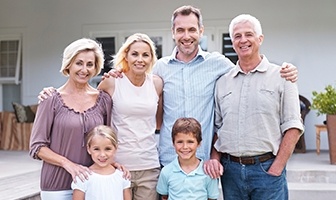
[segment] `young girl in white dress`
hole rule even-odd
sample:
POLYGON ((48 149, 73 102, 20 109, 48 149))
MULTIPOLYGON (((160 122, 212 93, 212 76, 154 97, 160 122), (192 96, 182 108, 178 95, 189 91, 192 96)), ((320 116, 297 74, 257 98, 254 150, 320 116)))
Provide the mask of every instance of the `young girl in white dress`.
POLYGON ((131 200, 130 181, 123 178, 123 172, 117 169, 112 165, 117 148, 118 141, 115 133, 111 127, 103 125, 100 125, 91 130, 86 139, 87 143, 87 150, 91 157, 94 162, 89 168, 92 172, 88 179, 83 182, 77 177, 72 183, 71 186, 73 190, 73 200, 120 200, 131 200))

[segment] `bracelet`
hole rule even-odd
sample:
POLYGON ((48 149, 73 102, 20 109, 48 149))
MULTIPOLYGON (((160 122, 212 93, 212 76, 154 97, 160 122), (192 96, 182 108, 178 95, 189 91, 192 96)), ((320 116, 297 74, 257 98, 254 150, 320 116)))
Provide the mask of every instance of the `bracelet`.
POLYGON ((160 134, 160 129, 156 129, 155 132, 155 134, 160 134))

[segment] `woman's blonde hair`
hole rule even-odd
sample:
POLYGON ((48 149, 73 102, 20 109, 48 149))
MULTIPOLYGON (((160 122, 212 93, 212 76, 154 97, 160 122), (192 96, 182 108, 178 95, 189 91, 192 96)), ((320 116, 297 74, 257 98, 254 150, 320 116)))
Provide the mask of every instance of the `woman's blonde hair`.
POLYGON ((127 63, 126 59, 125 58, 130 48, 130 46, 136 42, 143 42, 149 45, 151 53, 152 59, 150 66, 146 71, 148 73, 151 71, 153 66, 157 60, 156 52, 156 48, 154 42, 150 39, 148 35, 140 33, 136 33, 128 37, 124 44, 121 47, 115 56, 113 61, 114 63, 114 67, 117 68, 121 68, 123 72, 127 72, 130 68, 127 63))
POLYGON ((117 136, 115 132, 111 127, 104 125, 98 125, 90 131, 86 137, 86 142, 88 147, 90 147, 91 143, 93 137, 98 135, 101 136, 102 136, 110 140, 113 146, 117 149, 118 143, 117 136))
POLYGON ((91 39, 86 38, 82 38, 75 41, 70 44, 64 49, 63 56, 62 65, 60 71, 63 75, 68 76, 69 76, 69 68, 70 66, 74 61, 77 55, 82 52, 90 51, 94 52, 95 58, 95 67, 96 71, 94 75, 92 76, 95 76, 99 74, 104 65, 104 54, 102 49, 101 44, 91 39))

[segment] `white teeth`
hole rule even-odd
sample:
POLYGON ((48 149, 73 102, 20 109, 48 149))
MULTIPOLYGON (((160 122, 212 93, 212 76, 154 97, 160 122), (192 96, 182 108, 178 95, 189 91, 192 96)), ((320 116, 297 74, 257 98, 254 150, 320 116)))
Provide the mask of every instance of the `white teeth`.
POLYGON ((88 75, 81 74, 77 75, 82 78, 88 77, 86 76, 88 75))

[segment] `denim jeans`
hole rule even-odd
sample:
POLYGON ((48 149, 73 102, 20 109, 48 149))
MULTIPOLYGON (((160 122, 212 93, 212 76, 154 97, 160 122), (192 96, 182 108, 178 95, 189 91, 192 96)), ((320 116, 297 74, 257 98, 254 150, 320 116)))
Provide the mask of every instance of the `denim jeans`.
POLYGON ((259 161, 255 164, 251 165, 243 165, 239 163, 231 161, 224 157, 221 157, 221 162, 224 167, 224 173, 221 178, 223 194, 225 200, 288 200, 288 189, 286 177, 286 170, 285 168, 280 176, 273 176, 268 174, 267 172, 274 160, 274 158, 261 163, 259 161))

